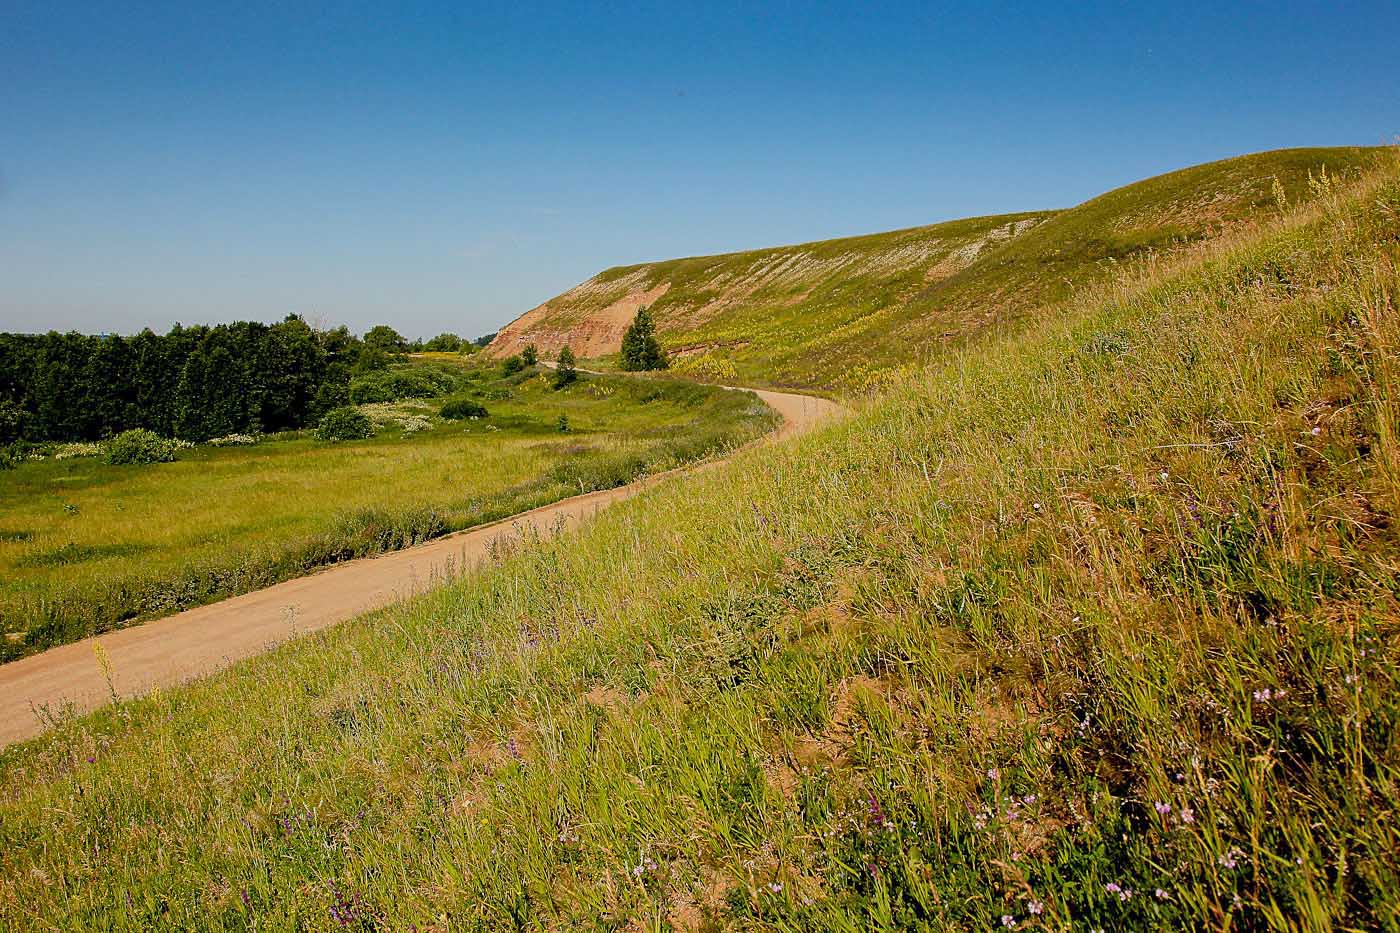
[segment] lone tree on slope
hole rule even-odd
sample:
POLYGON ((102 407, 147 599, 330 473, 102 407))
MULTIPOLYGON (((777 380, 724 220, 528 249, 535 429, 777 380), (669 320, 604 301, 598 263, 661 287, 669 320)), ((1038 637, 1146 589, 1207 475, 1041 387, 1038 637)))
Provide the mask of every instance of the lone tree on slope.
POLYGON ((668 361, 655 335, 655 326, 645 306, 639 308, 633 321, 622 338, 620 368, 625 371, 640 371, 666 369, 668 365, 668 361))
POLYGON ((524 349, 520 355, 523 363, 528 367, 536 365, 538 361, 538 352, 536 344, 530 343, 524 349))
POLYGON ((554 389, 562 389, 576 380, 577 374, 575 367, 575 358, 570 348, 566 345, 559 354, 555 370, 554 389))

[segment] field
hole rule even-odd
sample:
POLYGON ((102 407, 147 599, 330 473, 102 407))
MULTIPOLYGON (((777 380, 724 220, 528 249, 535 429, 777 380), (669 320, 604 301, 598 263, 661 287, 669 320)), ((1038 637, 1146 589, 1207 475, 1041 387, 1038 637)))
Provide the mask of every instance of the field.
POLYGON ((410 399, 361 406, 382 426, 373 439, 331 444, 299 431, 270 437, 253 446, 200 446, 182 451, 177 462, 139 467, 107 465, 95 456, 48 458, 0 473, 0 629, 8 633, 0 658, 11 658, 140 619, 154 617, 293 577, 325 564, 397 548, 593 489, 609 488, 749 440, 773 425, 771 414, 750 395, 712 390, 672 381, 651 382, 586 376, 565 390, 554 391, 548 374, 528 372, 502 379, 495 368, 440 360, 407 367, 446 366, 489 411, 482 420, 447 421, 437 417, 443 398, 410 399))
POLYGON ((1278 214, 1312 197, 1308 178, 1325 172, 1352 179, 1384 157, 1385 149, 1333 148, 1278 150, 1193 167, 1131 184, 1069 209, 966 219, 900 231, 716 256, 681 259, 609 269, 504 328, 490 352, 508 353, 525 341, 607 355, 638 304, 648 304, 679 371, 710 381, 863 391, 885 384, 899 366, 916 366, 951 346, 1008 333, 1066 304, 1074 295, 1154 260, 1278 214))
POLYGON ((283 647, 204 682, 106 710, 0 754, 0 915, 13 927, 511 929, 1394 929, 1400 926, 1400 655, 1396 654, 1400 511, 1400 169, 1393 162, 1342 189, 1325 179, 1274 217, 1150 259, 999 340, 956 347, 900 377, 837 425, 652 489, 571 534, 416 600, 283 647))

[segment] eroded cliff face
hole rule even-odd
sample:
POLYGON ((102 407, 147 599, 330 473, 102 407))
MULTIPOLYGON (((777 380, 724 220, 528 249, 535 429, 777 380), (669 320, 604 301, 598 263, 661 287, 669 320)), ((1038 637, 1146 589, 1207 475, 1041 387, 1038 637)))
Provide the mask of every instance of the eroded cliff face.
MULTIPOLYGON (((1017 236, 1039 223, 1043 213, 969 220, 874 235, 713 256, 674 260, 607 270, 539 306, 502 328, 485 353, 497 359, 515 354, 533 342, 543 355, 553 357, 567 343, 579 357, 595 357, 618 351, 624 332, 640 306, 649 306, 660 333, 675 338, 708 326, 719 327, 754 316, 791 312, 804 317, 810 308, 814 325, 838 302, 851 300, 850 289, 867 286, 890 296, 908 295, 936 280, 958 273, 983 251, 1017 236)), ((673 346, 683 353, 690 340, 673 346)))
POLYGON ((602 356, 619 350, 623 335, 639 308, 651 305, 670 289, 669 281, 650 288, 637 287, 637 281, 628 281, 619 297, 616 284, 599 282, 598 276, 553 299, 536 307, 501 329, 484 351, 492 358, 504 358, 520 352, 532 342, 543 356, 553 359, 566 344, 581 358, 602 356), (594 304, 599 297, 610 298, 607 304, 579 313, 582 308, 594 304))

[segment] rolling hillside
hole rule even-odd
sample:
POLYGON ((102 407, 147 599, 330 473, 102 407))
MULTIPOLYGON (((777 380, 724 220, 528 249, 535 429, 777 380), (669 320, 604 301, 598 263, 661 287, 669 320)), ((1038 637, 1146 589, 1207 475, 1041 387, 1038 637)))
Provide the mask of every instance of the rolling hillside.
POLYGON ((502 329, 487 351, 505 357, 533 341, 550 354, 567 342, 581 355, 595 357, 614 352, 637 307, 649 305, 679 369, 708 379, 847 390, 864 388, 885 378, 893 368, 925 358, 947 345, 1058 307, 1077 290, 1108 279, 1128 264, 1213 237, 1239 224, 1270 216, 1310 196, 1309 173, 1350 177, 1374 164, 1382 149, 1332 148, 1279 150, 1210 163, 1128 185, 1070 209, 967 219, 893 232, 781 247, 612 268, 537 307, 502 329))
POLYGON ((78 718, 56 711, 52 734, 0 752, 0 926, 16 929, 820 930, 1368 930, 1400 927, 1400 338, 1400 163, 1349 185, 1318 182, 1309 203, 1049 307, 1026 306, 1017 332, 950 349, 822 429, 655 487, 571 534, 503 554, 500 563, 420 598, 274 650, 217 676, 78 718))

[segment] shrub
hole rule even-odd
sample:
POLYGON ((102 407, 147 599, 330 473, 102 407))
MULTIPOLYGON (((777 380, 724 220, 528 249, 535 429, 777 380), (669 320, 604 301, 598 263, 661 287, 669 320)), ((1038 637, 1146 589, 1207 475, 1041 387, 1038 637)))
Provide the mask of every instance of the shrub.
POLYGON ((315 432, 315 437, 320 440, 334 442, 370 438, 374 433, 374 428, 368 417, 355 408, 349 406, 332 409, 323 417, 315 432))
POLYGON ((561 433, 567 433, 571 430, 569 420, 566 414, 559 414, 556 424, 557 430, 561 433))
POLYGON ((449 400, 442 408, 439 413, 442 418, 452 420, 464 420, 470 418, 482 418, 488 415, 487 409, 479 403, 470 399, 459 398, 449 400))
POLYGON ((538 353, 537 346, 533 343, 526 345, 521 354, 521 361, 526 366, 533 366, 537 364, 538 360, 538 353))
POLYGON ((351 381, 349 389, 349 401, 356 405, 396 401, 407 398, 431 398, 449 393, 457 387, 457 378, 449 372, 422 366, 390 369, 357 376, 351 381))
POLYGON ((520 372, 525 368, 525 364, 519 355, 507 358, 502 365, 502 374, 505 376, 510 376, 520 372))
POLYGON ((116 465, 132 465, 174 461, 177 444, 173 439, 162 437, 154 432, 146 429, 131 429, 120 433, 109 440, 102 445, 102 458, 106 463, 116 465))

